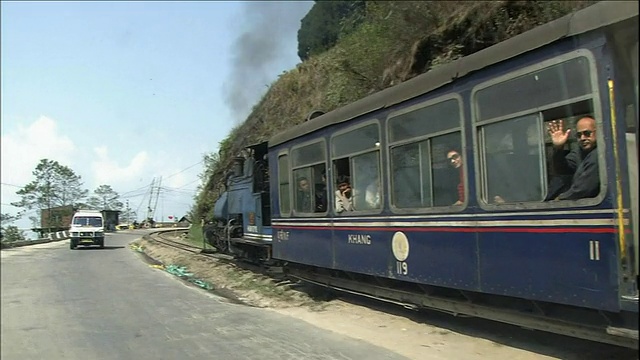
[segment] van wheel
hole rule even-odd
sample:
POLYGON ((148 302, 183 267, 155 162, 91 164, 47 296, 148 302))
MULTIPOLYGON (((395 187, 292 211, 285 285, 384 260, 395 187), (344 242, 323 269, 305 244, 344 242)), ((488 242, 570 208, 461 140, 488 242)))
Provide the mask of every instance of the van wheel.
POLYGON ((77 245, 73 240, 70 240, 70 249, 72 250, 76 249, 77 245))
POLYGON ((99 248, 104 249, 104 240, 102 241, 100 241, 99 244, 99 248))

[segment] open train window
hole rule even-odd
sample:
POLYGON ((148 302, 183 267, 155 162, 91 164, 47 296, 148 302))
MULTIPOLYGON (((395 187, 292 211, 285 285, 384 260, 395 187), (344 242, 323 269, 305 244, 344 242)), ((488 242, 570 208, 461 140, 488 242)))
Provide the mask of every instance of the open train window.
POLYGON ((331 138, 331 152, 333 168, 333 179, 332 183, 333 193, 333 206, 336 213, 348 214, 353 211, 379 211, 382 207, 382 192, 380 166, 380 143, 379 124, 375 121, 338 133, 331 138))
MULTIPOLYGON (((556 199, 558 195, 569 189, 573 177, 559 160, 564 156, 557 156, 550 136, 547 129, 550 121, 562 121, 565 130, 570 129, 570 135, 562 150, 565 154, 571 151, 579 151, 576 135, 576 122, 584 116, 593 116, 596 120, 596 138, 602 138, 602 120, 595 116, 594 97, 595 80, 591 79, 595 73, 590 55, 580 49, 580 56, 572 55, 550 60, 491 81, 489 85, 478 85, 480 89, 474 91, 474 116, 476 131, 479 195, 481 204, 501 205, 506 204, 539 203, 556 199)), ((597 197, 601 189, 595 189, 587 198, 597 197)), ((601 165, 597 176, 601 177, 603 173, 601 165)), ((603 157, 594 160, 601 162, 603 157)))
POLYGON ((449 96, 445 101, 441 98, 426 104, 421 104, 390 115, 388 123, 389 135, 391 182, 391 203, 395 209, 409 209, 443 207, 465 204, 465 164, 461 138, 461 116, 459 99, 449 96))
POLYGON ((294 214, 298 214, 317 215, 326 213, 327 209, 327 191, 324 181, 326 174, 326 146, 324 141, 319 141, 292 149, 291 153, 292 163, 292 172, 294 184, 293 193, 294 214))

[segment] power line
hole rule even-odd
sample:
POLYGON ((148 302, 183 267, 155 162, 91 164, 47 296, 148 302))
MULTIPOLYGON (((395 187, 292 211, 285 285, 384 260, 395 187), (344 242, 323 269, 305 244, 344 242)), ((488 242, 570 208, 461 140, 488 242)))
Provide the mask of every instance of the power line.
POLYGON ((119 195, 121 196, 134 192, 145 189, 144 191, 146 192, 146 188, 150 186, 148 185, 146 185, 137 189, 126 192, 122 194, 119 195))
POLYGON ((124 196, 120 195, 120 198, 124 199, 128 199, 137 197, 145 195, 148 191, 147 189, 144 189, 144 191, 140 191, 140 192, 136 194, 132 194, 124 196))
POLYGON ((191 168, 204 162, 204 159, 200 161, 199 162, 192 165, 178 172, 173 174, 166 177, 165 180, 181 173, 191 168))
POLYGON ((196 192, 196 190, 190 189, 185 189, 183 190, 179 188, 163 187, 162 186, 162 190, 166 192, 175 193, 179 193, 190 194, 194 192, 196 192))
POLYGON ((197 178, 199 179, 197 179, 182 186, 177 188, 178 189, 180 189, 186 186, 194 183, 201 180, 202 179, 197 178))

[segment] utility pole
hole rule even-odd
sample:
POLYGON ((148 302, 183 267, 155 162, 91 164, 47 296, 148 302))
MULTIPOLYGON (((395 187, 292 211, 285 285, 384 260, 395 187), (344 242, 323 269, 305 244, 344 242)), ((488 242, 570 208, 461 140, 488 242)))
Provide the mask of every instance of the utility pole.
POLYGON ((150 219, 152 210, 151 205, 153 197, 153 192, 154 188, 155 178, 153 178, 152 181, 150 191, 150 196, 149 200, 148 207, 147 215, 145 220, 146 220, 150 219))
POLYGON ((50 179, 48 179, 47 182, 47 189, 48 209, 48 216, 47 223, 48 233, 51 233, 51 220, 52 216, 51 207, 51 190, 50 179))
POLYGON ((156 210, 159 197, 160 190, 162 179, 162 177, 160 177, 157 190, 156 197, 153 209, 152 216, 153 217, 155 217, 155 210, 156 210))
POLYGON ((127 198, 126 203, 126 221, 128 224, 132 222, 131 220, 131 216, 129 204, 129 200, 127 198))

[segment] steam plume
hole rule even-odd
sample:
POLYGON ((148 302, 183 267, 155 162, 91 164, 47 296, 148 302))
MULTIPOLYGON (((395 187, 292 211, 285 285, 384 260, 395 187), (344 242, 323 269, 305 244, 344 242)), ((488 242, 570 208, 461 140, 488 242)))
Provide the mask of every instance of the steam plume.
POLYGON ((291 66, 295 64, 283 65, 284 60, 291 59, 297 59, 297 46, 291 46, 292 42, 297 44, 297 32, 300 27, 300 22, 314 4, 310 1, 300 2, 285 2, 257 1, 245 3, 242 15, 237 19, 243 23, 242 31, 233 43, 231 53, 233 63, 231 72, 224 85, 225 101, 229 107, 236 123, 244 121, 249 114, 252 108, 266 91, 269 84, 273 82, 282 71, 287 70, 284 66, 291 66))

